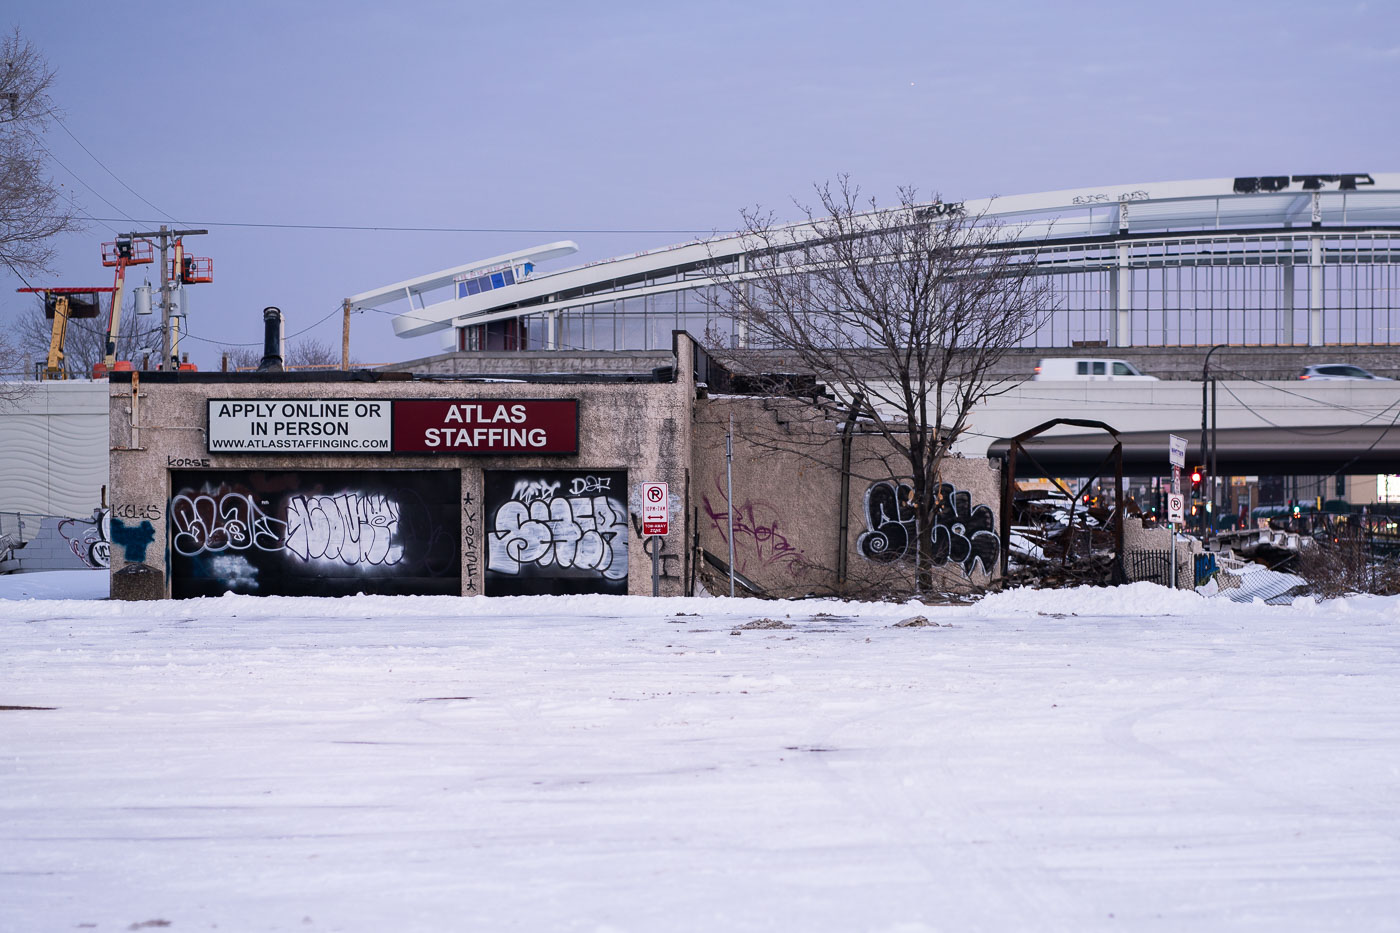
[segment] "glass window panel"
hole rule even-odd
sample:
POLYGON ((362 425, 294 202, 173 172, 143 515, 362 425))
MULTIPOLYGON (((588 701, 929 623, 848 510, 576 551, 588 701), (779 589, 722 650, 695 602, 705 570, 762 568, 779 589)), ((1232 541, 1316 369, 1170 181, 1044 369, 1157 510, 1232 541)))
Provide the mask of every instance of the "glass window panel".
POLYGON ((472 279, 464 283, 467 295, 477 295, 480 291, 480 284, 479 280, 472 279))
POLYGON ((501 274, 505 285, 510 285, 515 283, 515 277, 513 269, 507 269, 501 274))
POLYGON ((1095 361, 1092 365, 1092 375, 1106 375, 1106 365, 1104 361, 1095 361))
POLYGON ((636 312, 624 314, 621 319, 622 329, 621 349, 636 350, 647 349, 646 342, 646 314, 636 312))
POLYGON ((582 346, 581 317, 580 312, 571 310, 560 313, 557 328, 557 336, 558 344, 561 349, 578 349, 582 346))
POLYGON ((490 275, 491 289, 500 288, 504 286, 504 279, 502 273, 494 273, 490 275))

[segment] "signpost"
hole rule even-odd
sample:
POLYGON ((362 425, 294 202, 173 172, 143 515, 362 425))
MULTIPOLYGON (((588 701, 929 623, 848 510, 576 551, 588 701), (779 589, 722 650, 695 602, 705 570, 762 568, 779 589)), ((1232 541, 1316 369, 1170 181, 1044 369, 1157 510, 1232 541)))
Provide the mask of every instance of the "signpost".
MULTIPOLYGON (((665 537, 669 531, 669 506, 668 483, 646 482, 642 484, 642 534, 647 537, 665 537)), ((659 554, 661 547, 661 541, 654 541, 651 548, 652 568, 653 596, 659 596, 659 554)))
POLYGON ((1184 497, 1179 493, 1170 493, 1167 497, 1167 503, 1168 521, 1173 525, 1184 522, 1185 512, 1185 506, 1184 497))
POLYGON ((1168 551, 1170 587, 1176 588, 1176 543, 1175 538, 1177 526, 1185 523, 1185 501, 1181 489, 1181 472, 1185 464, 1187 445, 1187 439, 1173 434, 1169 434, 1169 459, 1172 469, 1172 484, 1171 491, 1167 498, 1168 525, 1170 534, 1170 542, 1168 551))

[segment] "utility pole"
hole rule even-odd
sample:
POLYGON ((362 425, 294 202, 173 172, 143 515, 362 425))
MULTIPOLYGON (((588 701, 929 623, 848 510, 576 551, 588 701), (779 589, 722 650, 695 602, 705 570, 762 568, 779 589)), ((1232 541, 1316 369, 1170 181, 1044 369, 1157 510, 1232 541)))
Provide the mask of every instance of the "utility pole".
POLYGON ((171 305, 170 294, 171 288, 170 267, 168 259, 168 251, 171 241, 185 236, 204 235, 209 232, 203 229, 171 230, 163 223, 158 231, 150 232, 133 232, 126 235, 134 239, 139 238, 159 241, 160 261, 160 301, 162 317, 161 350, 159 371, 169 371, 178 368, 178 363, 171 364, 173 349, 170 330, 171 318, 171 305))
MULTIPOLYGON (((1208 396, 1208 386, 1212 386, 1209 371, 1210 357, 1218 350, 1230 346, 1225 344, 1219 344, 1211 347, 1205 357, 1202 372, 1201 425, 1199 456, 1199 461, 1203 467, 1207 467, 1207 478, 1211 484, 1213 501, 1213 485, 1214 481, 1212 464, 1212 459, 1207 452, 1211 449, 1207 443, 1215 438, 1213 434, 1209 439, 1207 434, 1208 396)), ((1206 513, 1202 513, 1201 529, 1203 537, 1207 531, 1206 513)))
POLYGON ((350 328, 351 304, 350 298, 345 298, 343 302, 342 352, 341 371, 348 371, 349 367, 349 350, 350 328))

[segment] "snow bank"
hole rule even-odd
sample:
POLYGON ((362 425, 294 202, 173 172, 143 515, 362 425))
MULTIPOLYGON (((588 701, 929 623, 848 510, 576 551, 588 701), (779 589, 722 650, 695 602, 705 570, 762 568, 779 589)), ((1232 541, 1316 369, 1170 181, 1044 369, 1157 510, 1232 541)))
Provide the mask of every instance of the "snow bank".
POLYGON ((64 570, 6 574, 0 576, 0 600, 55 599, 94 600, 109 598, 109 575, 106 571, 88 570, 64 570))
POLYGON ((1151 616, 1200 614, 1208 603, 1193 591, 1169 589, 1153 583, 1140 582, 1116 587, 1094 587, 1086 586, 1064 589, 1042 589, 1020 588, 989 595, 974 606, 977 615, 985 617, 1001 616, 1009 613, 1028 614, 1066 614, 1109 616, 1151 616))

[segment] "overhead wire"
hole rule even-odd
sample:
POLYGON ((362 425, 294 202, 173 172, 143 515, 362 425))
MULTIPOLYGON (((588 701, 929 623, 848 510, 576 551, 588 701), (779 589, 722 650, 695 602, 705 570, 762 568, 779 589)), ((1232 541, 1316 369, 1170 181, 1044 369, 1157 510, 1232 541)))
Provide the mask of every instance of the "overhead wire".
MULTIPOLYGON (((1358 424, 1345 426, 1333 431, 1321 430, 1322 426, 1314 427, 1281 425, 1273 421, 1241 399, 1230 387, 1228 383, 1224 383, 1223 387, 1239 406, 1276 429, 1306 437, 1325 437, 1346 433, 1353 428, 1362 426, 1383 416, 1388 412, 1400 405, 1400 398, 1380 411, 1370 413, 1366 419, 1358 424)), ((1330 405, 1359 414, 1368 414, 1363 410, 1353 409, 1330 405)))
MULTIPOLYGON (((665 229, 661 228, 595 228, 541 227, 535 228, 513 227, 459 227, 288 223, 260 222, 239 222, 196 220, 181 222, 213 227, 325 230, 380 232, 461 233, 517 234, 577 234, 600 235, 625 234, 658 234, 677 235, 714 233, 714 228, 665 229)), ((125 218, 136 223, 155 223, 163 221, 129 218, 125 218)), ((100 221, 118 221, 116 218, 91 218, 100 221)))
MULTIPOLYGON (((1367 414, 1368 410, 1324 401, 1284 387, 1276 384, 1260 380, 1238 371, 1221 367, 1222 371, 1232 374, 1244 381, 1248 381, 1272 390, 1295 396, 1301 399, 1326 407, 1334 408, 1359 414, 1367 414)), ((1384 414, 1392 406, 1387 406, 1375 415, 1378 416, 1384 414)))
MULTIPOLYGON (((34 134, 30 132, 36 143, 51 159, 68 173, 71 177, 114 210, 123 215, 126 220, 132 223, 140 222, 133 218, 89 184, 41 142, 34 134)), ((110 222, 121 222, 111 218, 98 218, 79 210, 85 216, 92 221, 105 224, 115 233, 117 229, 110 227, 110 222)))
MULTIPOLYGON (((165 215, 167 219, 171 219, 170 214, 154 204, 138 192, 117 175, 78 138, 58 115, 53 115, 53 119, 76 144, 114 179, 133 195, 159 213, 165 215)), ((131 217, 132 222, 137 222, 131 217)), ((118 213, 123 213, 118 209, 118 213)))
MULTIPOLYGON (((183 329, 180 334, 182 339, 187 337, 216 345, 237 347, 258 346, 262 345, 262 341, 246 342, 238 342, 222 341, 200 336, 183 329)), ((285 336, 286 341, 299 336, 321 325, 335 314, 343 312, 343 306, 337 305, 333 310, 312 324, 300 330, 285 336)))

